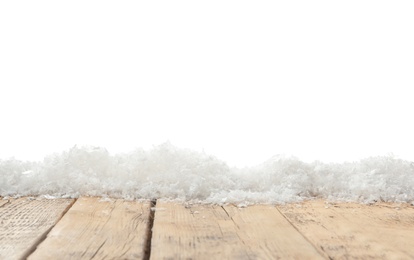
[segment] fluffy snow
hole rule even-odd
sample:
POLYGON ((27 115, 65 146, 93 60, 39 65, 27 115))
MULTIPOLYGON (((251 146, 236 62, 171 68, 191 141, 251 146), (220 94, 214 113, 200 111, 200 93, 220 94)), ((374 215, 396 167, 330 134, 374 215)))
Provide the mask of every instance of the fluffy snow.
POLYGON ((298 202, 306 199, 321 198, 332 200, 370 202, 377 201, 400 202, 414 202, 414 163, 389 156, 367 158, 356 162, 336 163, 326 163, 320 162, 306 163, 294 157, 276 156, 255 167, 243 168, 231 168, 224 162, 210 155, 176 147, 167 142, 150 150, 138 149, 129 153, 111 155, 106 149, 98 147, 75 147, 59 154, 50 155, 41 162, 27 162, 14 159, 0 160, 0 196, 42 196, 48 198, 90 196, 100 196, 104 198, 145 199, 154 199, 161 198, 179 201, 223 204, 231 202, 240 206, 258 203, 275 203, 298 202))

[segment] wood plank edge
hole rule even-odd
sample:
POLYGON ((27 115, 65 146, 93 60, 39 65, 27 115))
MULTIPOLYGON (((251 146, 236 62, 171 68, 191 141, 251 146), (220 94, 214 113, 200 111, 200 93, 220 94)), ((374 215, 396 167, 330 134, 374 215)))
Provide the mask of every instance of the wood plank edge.
POLYGON ((30 255, 34 253, 39 245, 45 240, 50 232, 63 217, 77 201, 77 198, 76 198, 72 200, 72 201, 65 209, 57 220, 54 225, 53 225, 36 239, 36 240, 31 247, 26 250, 22 255, 21 259, 27 259, 30 255))

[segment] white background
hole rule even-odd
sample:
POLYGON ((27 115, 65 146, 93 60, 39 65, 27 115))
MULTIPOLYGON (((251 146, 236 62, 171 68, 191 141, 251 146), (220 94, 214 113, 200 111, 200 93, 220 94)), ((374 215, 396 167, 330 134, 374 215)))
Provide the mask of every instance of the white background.
POLYGON ((111 152, 126 152, 138 147, 149 148, 169 140, 174 145, 212 154, 232 165, 244 166, 259 163, 276 154, 293 154, 304 160, 340 161, 393 153, 403 159, 414 160, 414 120, 412 114, 414 107, 412 91, 414 84, 414 6, 412 1, 201 1, 0 1, 0 158, 15 157, 19 159, 39 160, 49 153, 65 150, 75 145, 94 145, 106 147, 111 152))

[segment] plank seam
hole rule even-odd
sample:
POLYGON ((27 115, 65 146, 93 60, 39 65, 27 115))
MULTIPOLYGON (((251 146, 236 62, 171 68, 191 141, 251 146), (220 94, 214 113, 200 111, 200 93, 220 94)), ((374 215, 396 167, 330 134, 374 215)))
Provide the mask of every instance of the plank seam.
POLYGON ((156 207, 157 200, 152 200, 150 203, 150 210, 148 222, 147 227, 145 240, 147 240, 144 243, 144 250, 143 260, 149 260, 151 255, 151 245, 153 232, 152 231, 154 223, 156 207))
POLYGON ((325 251, 322 250, 322 251, 307 238, 290 220, 285 214, 281 212, 279 208, 276 205, 275 207, 277 210, 288 222, 302 237, 312 245, 319 254, 327 259, 332 259, 332 257, 328 255, 325 251))
POLYGON ((53 225, 41 235, 27 251, 22 255, 21 259, 27 259, 30 255, 34 253, 37 248, 47 237, 50 232, 63 217, 70 209, 75 203, 77 201, 76 197, 65 209, 57 220, 55 224, 53 225))
POLYGON ((222 206, 221 207, 227 215, 229 218, 230 216, 226 209, 222 206))

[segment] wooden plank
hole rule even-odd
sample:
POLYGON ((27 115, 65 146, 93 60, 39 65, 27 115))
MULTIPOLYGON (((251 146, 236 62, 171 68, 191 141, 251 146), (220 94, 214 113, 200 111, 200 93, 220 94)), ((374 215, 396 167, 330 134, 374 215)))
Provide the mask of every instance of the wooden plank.
POLYGON ((102 200, 98 198, 90 198, 84 197, 79 199, 52 230, 48 235, 46 239, 28 259, 89 259, 93 258, 102 259, 106 258, 111 259, 134 259, 143 257, 146 244, 147 229, 150 213, 150 203, 119 200, 102 200))
POLYGON ((312 201, 301 204, 280 206, 280 210, 298 229, 301 233, 305 236, 317 247, 323 250, 332 258, 349 259, 414 259, 414 208, 408 204, 402 205, 374 205, 372 206, 353 203, 345 203, 331 204, 320 201, 312 201))
POLYGON ((22 198, 18 199, 12 199, 8 203, 6 199, 1 201, 4 202, 0 208, 0 259, 19 259, 24 258, 33 251, 34 247, 38 244, 61 217, 67 208, 73 203, 73 199, 62 199, 50 200, 44 199, 40 200, 27 198, 22 198))
POLYGON ((274 206, 257 205, 246 208, 239 208, 232 206, 194 205, 185 207, 179 204, 163 202, 159 200, 157 203, 153 230, 151 252, 151 259, 275 259, 279 258, 292 259, 318 259, 323 258, 318 252, 280 213, 274 206))

